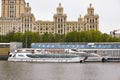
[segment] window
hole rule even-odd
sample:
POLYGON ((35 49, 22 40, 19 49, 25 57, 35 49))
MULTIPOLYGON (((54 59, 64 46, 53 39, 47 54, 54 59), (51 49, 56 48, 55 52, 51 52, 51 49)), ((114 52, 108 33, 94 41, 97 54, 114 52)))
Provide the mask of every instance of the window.
POLYGON ((54 30, 54 26, 53 25, 52 30, 54 30))
POLYGON ((91 18, 90 20, 90 24, 92 22, 91 18))
POLYGON ((58 22, 60 22, 60 19, 58 19, 58 22))
POLYGON ((20 57, 24 57, 24 55, 17 55, 20 57))
POLYGON ((58 28, 60 28, 60 24, 58 24, 58 28))
POLYGON ((78 27, 78 31, 82 30, 80 29, 82 28, 78 27))
POLYGON ((92 28, 90 24, 90 30, 92 28))
POLYGON ((48 30, 48 26, 46 26, 46 30, 48 30))
POLYGON ((72 30, 75 31, 75 28, 73 26, 72 30))
POLYGON ((39 29, 42 30, 42 28, 39 29))
POLYGON ((62 18, 61 21, 62 23, 62 18))
POLYGON ((60 30, 58 30, 58 34, 60 34, 60 30))
POLYGON ((87 18, 87 22, 89 22, 89 18, 87 18))
POLYGON ((95 18, 96 22, 98 22, 97 19, 98 21, 97 17, 96 20, 95 18))
POLYGON ((91 13, 92 15, 92 10, 91 13))

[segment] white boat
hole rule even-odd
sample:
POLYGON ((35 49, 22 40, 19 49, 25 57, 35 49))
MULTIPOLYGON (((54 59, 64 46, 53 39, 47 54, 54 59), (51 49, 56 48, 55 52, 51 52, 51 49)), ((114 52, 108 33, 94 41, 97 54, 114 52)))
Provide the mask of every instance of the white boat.
POLYGON ((100 61, 104 62, 107 61, 107 56, 101 56, 95 53, 86 52, 82 51, 79 49, 65 49, 65 53, 72 53, 77 54, 81 57, 85 57, 84 60, 86 62, 99 62, 97 61, 101 62, 100 61))
POLYGON ((9 56, 8 61, 17 61, 32 62, 67 62, 65 63, 70 62, 84 62, 84 58, 83 58, 76 54, 72 54, 60 53, 62 54, 58 53, 60 54, 55 53, 51 53, 46 51, 43 49, 17 49, 19 50, 15 50, 15 52, 11 52, 10 54, 10 58, 9 56))

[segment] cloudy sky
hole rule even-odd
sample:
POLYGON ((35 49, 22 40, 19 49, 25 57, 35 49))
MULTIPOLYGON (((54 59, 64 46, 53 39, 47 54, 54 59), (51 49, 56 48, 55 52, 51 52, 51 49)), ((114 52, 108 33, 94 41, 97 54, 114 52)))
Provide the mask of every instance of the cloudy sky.
MULTIPOLYGON (((108 33, 113 30, 120 29, 120 0, 26 0, 26 2, 29 2, 31 7, 32 7, 32 14, 33 12, 37 20, 53 20, 53 16, 55 12, 56 14, 56 8, 57 8, 59 3, 61 3, 64 8, 64 13, 66 13, 68 17, 67 18, 68 21, 77 21, 78 18, 80 14, 83 16, 87 13, 87 8, 88 8, 90 3, 92 3, 92 7, 93 6, 95 10, 95 14, 99 14, 100 19, 99 24, 100 31, 104 33, 108 33)), ((1 0, 0 0, 0 4, 1 2, 1 0)), ((1 8, 1 4, 0 6, 1 8)))

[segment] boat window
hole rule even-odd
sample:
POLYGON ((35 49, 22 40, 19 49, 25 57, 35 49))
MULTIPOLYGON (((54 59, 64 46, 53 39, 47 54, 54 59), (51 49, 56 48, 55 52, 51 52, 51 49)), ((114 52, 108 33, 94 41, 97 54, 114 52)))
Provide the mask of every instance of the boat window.
POLYGON ((31 54, 33 55, 29 54, 26 56, 33 58, 74 58, 80 56, 78 55, 74 55, 62 54, 33 54, 35 55, 31 54))
POLYGON ((36 50, 37 52, 41 52, 41 50, 36 50))
POLYGON ((17 55, 20 57, 24 57, 24 55, 17 55))
POLYGON ((78 52, 78 50, 76 49, 72 49, 70 50, 78 52))
POLYGON ((34 50, 25 50, 28 52, 32 52, 34 50))
POLYGON ((22 52, 22 50, 17 50, 17 52, 22 52))

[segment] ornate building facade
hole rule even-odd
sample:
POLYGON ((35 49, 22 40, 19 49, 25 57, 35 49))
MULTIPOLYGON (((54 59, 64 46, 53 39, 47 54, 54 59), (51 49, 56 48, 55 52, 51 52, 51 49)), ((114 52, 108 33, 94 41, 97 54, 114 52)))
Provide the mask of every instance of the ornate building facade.
POLYGON ((80 15, 77 21, 67 21, 67 16, 64 12, 64 10, 60 3, 56 10, 56 12, 53 16, 53 21, 46 21, 38 20, 36 21, 33 13, 31 13, 31 6, 30 8, 29 3, 26 3, 25 0, 2 0, 2 4, 0 22, 0 35, 4 35, 8 34, 12 32, 17 32, 24 33, 28 31, 37 32, 41 34, 43 34, 47 32, 49 33, 56 34, 65 34, 72 31, 79 31, 77 32, 84 31, 92 30, 96 31, 99 30, 99 16, 96 14, 94 14, 94 9, 91 4, 87 10, 87 14, 83 17, 80 15))

